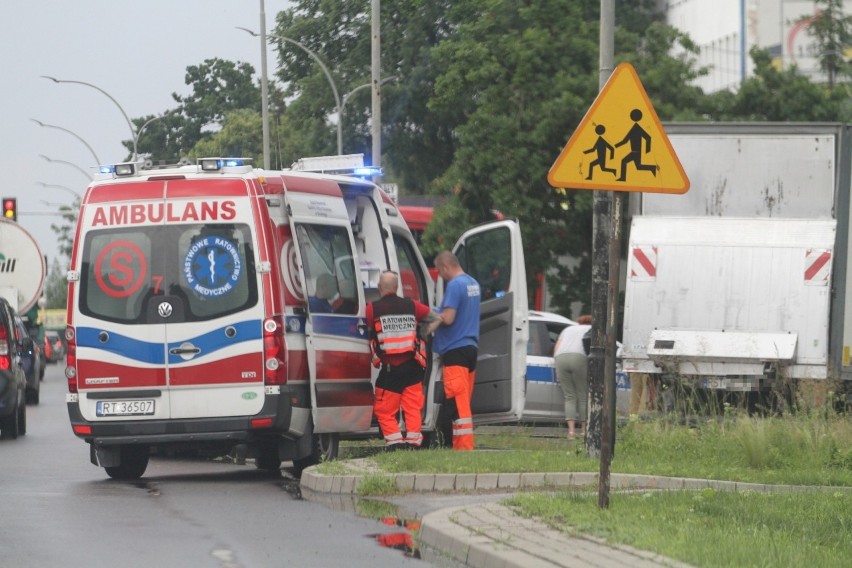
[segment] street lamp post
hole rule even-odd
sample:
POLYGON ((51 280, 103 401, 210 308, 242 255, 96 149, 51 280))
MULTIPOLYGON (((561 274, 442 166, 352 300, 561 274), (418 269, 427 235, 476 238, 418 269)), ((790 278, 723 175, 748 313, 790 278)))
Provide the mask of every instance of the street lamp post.
POLYGON ((103 89, 94 84, 82 81, 57 79, 56 77, 42 75, 41 77, 52 81, 56 83, 63 83, 84 85, 99 91, 111 100, 121 112, 127 123, 131 134, 131 139, 133 142, 133 161, 137 159, 138 153, 137 149, 139 132, 135 131, 133 124, 128 115, 123 108, 113 96, 103 89))
POLYGON ((64 164, 70 166, 74 168, 83 174, 90 182, 94 179, 92 175, 87 172, 82 168, 76 164, 65 160, 53 159, 43 154, 39 154, 40 157, 47 161, 51 163, 57 163, 64 164))
POLYGON ((85 145, 95 159, 95 164, 101 164, 100 160, 90 144, 86 142, 83 138, 76 133, 66 128, 60 126, 44 123, 36 119, 32 118, 30 120, 42 127, 49 128, 57 129, 67 133, 73 136, 85 145))
MULTIPOLYGON (((304 51, 317 62, 327 79, 332 90, 335 102, 335 109, 338 115, 337 130, 337 151, 338 155, 342 155, 342 123, 341 116, 342 102, 335 82, 329 70, 323 61, 316 53, 300 42, 285 36, 277 35, 268 35, 266 39, 275 39, 295 45, 304 51)), ((243 27, 236 27, 255 37, 262 35, 243 27)), ((267 81, 266 72, 262 68, 262 84, 267 81)), ((268 92, 263 98, 265 102, 261 103, 268 106, 268 92)), ((262 61, 265 60, 265 44, 262 50, 262 61)), ((268 124, 268 115, 265 121, 268 124)))

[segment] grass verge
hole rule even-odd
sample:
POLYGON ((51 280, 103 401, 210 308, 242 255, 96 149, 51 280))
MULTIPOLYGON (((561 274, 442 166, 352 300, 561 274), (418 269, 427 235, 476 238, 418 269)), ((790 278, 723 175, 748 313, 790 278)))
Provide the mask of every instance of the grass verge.
POLYGON ((609 541, 651 551, 697 566, 763 567, 768 566, 805 566, 836 567, 847 566, 852 555, 852 494, 845 492, 799 492, 793 493, 721 492, 705 489, 700 491, 653 492, 610 495, 610 508, 603 510, 597 506, 597 495, 567 492, 518 494, 507 502, 524 515, 537 518, 564 532, 596 535, 609 541))

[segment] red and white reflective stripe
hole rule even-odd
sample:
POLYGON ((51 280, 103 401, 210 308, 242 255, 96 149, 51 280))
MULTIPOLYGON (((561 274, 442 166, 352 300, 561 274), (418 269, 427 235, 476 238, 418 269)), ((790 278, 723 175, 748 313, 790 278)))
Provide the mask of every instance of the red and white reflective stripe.
POLYGON ((644 245, 634 246, 632 250, 631 269, 630 278, 634 281, 653 281, 656 279, 657 265, 657 254, 658 250, 656 246, 644 245))
POLYGON ((806 284, 817 285, 827 285, 830 278, 831 261, 831 250, 827 249, 808 249, 805 254, 804 275, 804 280, 806 284))

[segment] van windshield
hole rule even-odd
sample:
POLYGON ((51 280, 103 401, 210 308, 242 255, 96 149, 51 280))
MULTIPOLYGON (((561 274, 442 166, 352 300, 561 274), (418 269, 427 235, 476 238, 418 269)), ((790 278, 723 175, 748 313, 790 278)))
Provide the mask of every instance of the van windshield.
POLYGON ((163 317, 157 315, 157 307, 163 301, 168 301, 174 310, 167 321, 174 323, 185 321, 205 321, 240 311, 255 305, 258 297, 251 233, 246 224, 199 224, 195 225, 173 225, 112 229, 88 232, 84 243, 80 285, 80 312, 104 320, 122 323, 163 323, 163 317))

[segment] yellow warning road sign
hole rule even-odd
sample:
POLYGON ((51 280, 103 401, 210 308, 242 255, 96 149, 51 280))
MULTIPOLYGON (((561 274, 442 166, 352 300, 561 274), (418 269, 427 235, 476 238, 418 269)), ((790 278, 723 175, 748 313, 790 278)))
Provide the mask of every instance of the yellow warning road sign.
POLYGON ((683 194, 689 190, 689 181, 658 118, 633 66, 628 63, 618 65, 549 171, 548 180, 552 186, 562 188, 683 194))

